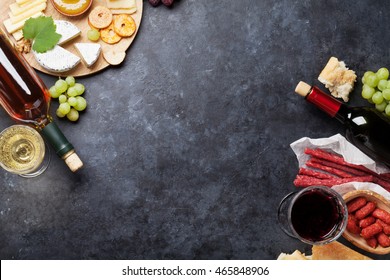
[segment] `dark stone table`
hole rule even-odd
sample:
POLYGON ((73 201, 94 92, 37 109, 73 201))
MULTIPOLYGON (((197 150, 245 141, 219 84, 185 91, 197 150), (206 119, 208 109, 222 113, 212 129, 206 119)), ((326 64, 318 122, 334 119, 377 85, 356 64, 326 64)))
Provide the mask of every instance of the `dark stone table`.
MULTIPOLYGON (((281 198, 295 189, 292 183, 299 167, 289 144, 302 137, 322 138, 345 132, 341 125, 293 93, 299 80, 318 84, 317 77, 331 55, 338 57, 358 74, 359 80, 349 102, 353 105, 367 104, 360 96, 361 87, 360 78, 366 70, 376 70, 383 66, 389 67, 390 26, 390 3, 386 1, 260 1, 250 0, 232 1, 182 0, 171 9, 161 6, 153 8, 145 0, 143 19, 137 38, 130 48, 123 64, 77 80, 86 85, 87 110, 76 124, 55 118, 85 163, 85 168, 76 174, 69 171, 64 163, 54 155, 47 171, 35 179, 25 179, 0 170, 0 259, 274 259, 282 252, 291 252, 297 249, 310 254, 311 247, 285 235, 277 225, 276 210, 281 198)), ((13 124, 2 109, 0 113, 0 129, 13 124)), ((49 87, 57 78, 39 73, 49 87)), ((54 116, 58 103, 53 100, 51 110, 54 116)), ((385 259, 390 257, 369 255, 377 259, 385 259)), ((342 238, 344 244, 356 248, 342 238)))

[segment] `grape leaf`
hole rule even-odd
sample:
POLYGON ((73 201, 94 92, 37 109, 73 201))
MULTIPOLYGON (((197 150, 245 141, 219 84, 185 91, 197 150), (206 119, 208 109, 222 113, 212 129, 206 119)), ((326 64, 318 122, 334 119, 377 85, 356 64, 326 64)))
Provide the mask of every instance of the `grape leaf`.
POLYGON ((56 26, 52 17, 41 16, 36 18, 31 18, 26 21, 23 30, 23 36, 27 39, 33 40, 32 49, 39 53, 43 53, 49 50, 53 49, 60 39, 61 35, 56 32, 56 26))

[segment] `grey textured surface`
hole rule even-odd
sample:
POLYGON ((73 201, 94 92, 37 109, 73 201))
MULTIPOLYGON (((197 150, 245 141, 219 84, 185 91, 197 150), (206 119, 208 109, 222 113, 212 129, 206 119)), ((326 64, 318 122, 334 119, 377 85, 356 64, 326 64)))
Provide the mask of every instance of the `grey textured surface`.
MULTIPOLYGON (((106 69, 98 74, 78 79, 87 86, 88 109, 75 124, 62 120, 57 121, 84 161, 85 169, 73 175, 61 160, 53 156, 49 169, 38 178, 24 179, 0 170, 0 259, 275 259, 281 251, 290 252, 296 249, 310 253, 310 247, 285 235, 276 223, 276 210, 281 197, 294 190, 292 183, 298 168, 296 159, 288 144, 302 137, 325 137, 344 132, 342 126, 294 94, 295 85, 300 80, 315 82, 320 71, 332 54, 344 60, 360 77, 365 70, 388 66, 390 38, 386 31, 390 23, 390 5, 388 1, 268 1, 243 0, 235 1, 180 0, 171 10, 161 6, 154 8, 145 2, 141 28, 122 66, 106 69)), ((359 81, 351 99, 350 104, 364 104, 359 93, 361 86, 359 81)), ((0 111, 0 127, 4 128, 12 123, 5 113, 0 111)), ((56 77, 40 74, 48 86, 54 83, 56 77)), ((57 104, 54 100, 51 110, 54 114, 57 104)), ((381 260, 387 256, 372 256, 381 260)))

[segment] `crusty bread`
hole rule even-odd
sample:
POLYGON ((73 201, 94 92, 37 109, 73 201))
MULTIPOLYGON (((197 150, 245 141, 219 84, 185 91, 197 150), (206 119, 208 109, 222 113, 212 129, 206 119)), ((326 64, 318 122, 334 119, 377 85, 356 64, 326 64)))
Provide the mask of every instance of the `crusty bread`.
POLYGON ((277 260, 308 260, 309 258, 307 257, 302 253, 298 250, 296 250, 291 254, 282 253, 278 256, 277 260))
POLYGON ((350 93, 353 89, 355 81, 356 81, 357 77, 354 71, 347 68, 344 62, 339 60, 335 57, 331 57, 326 65, 320 74, 318 80, 325 85, 325 87, 329 89, 332 95, 337 98, 342 98, 344 102, 348 102, 350 93))
POLYGON ((307 256, 298 250, 296 250, 291 254, 282 253, 278 256, 277 260, 371 260, 371 258, 361 254, 338 242, 336 241, 323 245, 313 245, 312 250, 312 256, 307 256))
POLYGON ((370 260, 370 258, 357 252, 350 248, 336 241, 325 245, 313 245, 312 252, 312 259, 315 260, 370 260))

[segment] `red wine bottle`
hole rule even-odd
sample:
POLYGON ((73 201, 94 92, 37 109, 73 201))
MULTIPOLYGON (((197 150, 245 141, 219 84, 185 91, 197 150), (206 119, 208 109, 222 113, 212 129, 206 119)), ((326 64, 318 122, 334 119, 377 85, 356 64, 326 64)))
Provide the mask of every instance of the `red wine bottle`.
POLYGON ((44 137, 54 148, 58 156, 65 160, 66 163, 73 172, 82 167, 82 163, 75 151, 73 145, 69 142, 49 115, 50 97, 48 90, 41 79, 38 76, 34 70, 20 53, 16 51, 10 40, 0 28, 0 103, 5 110, 16 122, 30 126, 38 130, 44 137))
POLYGON ((373 159, 383 163, 390 167, 390 120, 384 115, 372 107, 351 107, 339 101, 328 94, 325 93, 316 86, 311 86, 303 82, 299 82, 295 90, 295 92, 304 97, 309 102, 313 104, 328 114, 329 116, 338 120, 346 127, 346 138, 359 149, 373 159))

